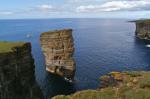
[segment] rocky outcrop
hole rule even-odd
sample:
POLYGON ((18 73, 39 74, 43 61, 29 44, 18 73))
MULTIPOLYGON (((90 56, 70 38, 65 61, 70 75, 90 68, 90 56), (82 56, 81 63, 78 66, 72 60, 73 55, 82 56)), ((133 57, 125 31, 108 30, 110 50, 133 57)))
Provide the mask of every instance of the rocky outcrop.
POLYGON ((75 62, 73 58, 74 48, 72 33, 72 30, 70 29, 67 29, 63 30, 58 30, 46 32, 41 34, 40 39, 42 49, 45 57, 46 65, 46 70, 51 73, 59 75, 68 79, 73 79, 75 72, 75 62))
POLYGON ((35 80, 34 71, 35 66, 34 65, 34 61, 31 54, 31 47, 30 43, 20 43, 4 42, 0 42, 0 99, 44 99, 41 91, 35 80))
POLYGON ((140 38, 141 39, 150 40, 150 20, 139 20, 137 21, 136 22, 136 36, 140 38))
POLYGON ((112 72, 107 75, 105 75, 100 78, 101 82, 101 87, 95 90, 87 90, 79 91, 71 95, 59 95, 52 98, 53 99, 150 99, 150 94, 149 96, 150 90, 150 72, 140 71, 134 71, 130 72, 112 72))

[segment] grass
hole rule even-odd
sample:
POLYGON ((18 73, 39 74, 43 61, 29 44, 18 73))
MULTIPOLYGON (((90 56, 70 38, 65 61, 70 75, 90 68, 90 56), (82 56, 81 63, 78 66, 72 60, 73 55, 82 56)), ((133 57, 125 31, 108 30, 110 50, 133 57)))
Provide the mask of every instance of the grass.
POLYGON ((148 79, 145 78, 143 79, 139 82, 141 88, 150 88, 150 78, 148 79))
POLYGON ((115 99, 114 95, 114 91, 110 90, 105 91, 100 93, 99 91, 95 90, 84 90, 86 91, 81 91, 74 94, 70 96, 65 96, 61 95, 53 98, 54 99, 115 99))
MULTIPOLYGON (((121 75, 123 77, 121 82, 119 78, 119 81, 117 77, 116 81, 118 81, 118 85, 114 86, 109 86, 107 87, 94 90, 88 90, 80 91, 68 96, 59 95, 51 99, 150 99, 150 72, 146 72, 142 71, 138 72, 134 71, 132 72, 125 72, 121 73, 117 72, 112 72, 107 75, 101 77, 101 80, 103 80, 107 81, 110 78, 108 77, 109 75, 112 80, 112 77, 116 77, 116 75, 121 75)), ((120 79, 120 76, 119 77, 120 79)))
POLYGON ((20 46, 22 46, 26 43, 22 42, 0 42, 0 53, 11 52, 12 50, 12 48, 20 46))
POLYGON ((149 89, 138 89, 136 90, 129 90, 124 93, 124 99, 150 99, 150 93, 149 95, 150 91, 149 89))
POLYGON ((131 71, 133 72, 125 72, 126 74, 131 76, 132 77, 137 77, 141 76, 141 73, 136 71, 131 71))
POLYGON ((148 23, 149 24, 150 23, 150 19, 144 19, 142 20, 136 20, 137 23, 148 23))
POLYGON ((70 99, 72 97, 61 95, 58 97, 53 98, 55 99, 70 99))

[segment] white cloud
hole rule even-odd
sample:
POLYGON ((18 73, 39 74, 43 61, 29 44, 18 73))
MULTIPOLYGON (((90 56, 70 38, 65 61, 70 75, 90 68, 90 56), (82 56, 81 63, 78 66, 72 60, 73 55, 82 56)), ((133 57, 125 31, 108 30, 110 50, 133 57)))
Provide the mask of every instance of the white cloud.
POLYGON ((51 5, 43 4, 44 5, 40 5, 37 7, 41 10, 46 11, 54 9, 55 8, 51 5))
POLYGON ((87 2, 92 2, 99 1, 101 0, 67 0, 72 3, 76 3, 87 2))
POLYGON ((50 13, 56 13, 65 12, 65 10, 68 11, 70 9, 64 9, 63 6, 56 6, 45 4, 41 5, 40 5, 34 8, 33 11, 39 12, 50 13))
POLYGON ((7 11, 0 11, 0 15, 9 15, 13 14, 13 12, 7 11))
POLYGON ((104 11, 105 12, 112 11, 116 11, 129 10, 127 11, 132 10, 150 10, 150 1, 146 0, 139 0, 127 1, 123 1, 119 0, 121 1, 114 1, 106 2, 102 4, 98 5, 93 5, 81 6, 77 7, 76 11, 79 12, 100 12, 104 11))

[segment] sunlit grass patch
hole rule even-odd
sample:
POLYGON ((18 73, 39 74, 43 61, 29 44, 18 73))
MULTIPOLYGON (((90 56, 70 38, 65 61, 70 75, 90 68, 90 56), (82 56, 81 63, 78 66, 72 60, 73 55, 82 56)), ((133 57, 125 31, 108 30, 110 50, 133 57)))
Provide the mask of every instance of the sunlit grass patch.
POLYGON ((11 52, 14 47, 17 47, 22 46, 26 43, 22 42, 0 42, 0 53, 11 52))

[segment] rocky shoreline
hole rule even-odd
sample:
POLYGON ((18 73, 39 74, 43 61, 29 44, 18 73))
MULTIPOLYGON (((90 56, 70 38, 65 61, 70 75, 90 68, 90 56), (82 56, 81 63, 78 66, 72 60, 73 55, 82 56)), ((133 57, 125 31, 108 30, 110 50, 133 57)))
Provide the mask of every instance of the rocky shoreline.
POLYGON ((65 96, 66 95, 61 95, 53 97, 52 99, 150 99, 150 94, 149 96, 150 88, 150 72, 140 71, 133 71, 131 72, 112 72, 108 74, 101 77, 100 78, 101 82, 101 86, 98 89, 94 90, 86 90, 77 92, 71 95, 65 96))

